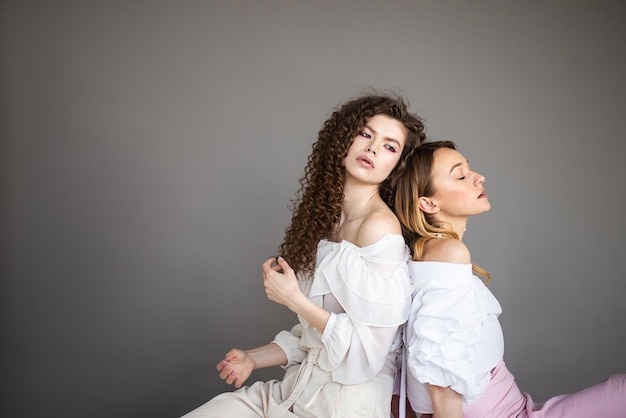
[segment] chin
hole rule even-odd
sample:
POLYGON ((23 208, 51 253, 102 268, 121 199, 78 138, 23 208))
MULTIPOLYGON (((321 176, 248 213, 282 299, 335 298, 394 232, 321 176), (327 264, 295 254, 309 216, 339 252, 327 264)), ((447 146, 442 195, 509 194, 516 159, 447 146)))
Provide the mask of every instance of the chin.
POLYGON ((484 202, 481 208, 479 209, 478 210, 478 214, 481 214, 487 212, 491 209, 491 204, 488 202, 484 202))

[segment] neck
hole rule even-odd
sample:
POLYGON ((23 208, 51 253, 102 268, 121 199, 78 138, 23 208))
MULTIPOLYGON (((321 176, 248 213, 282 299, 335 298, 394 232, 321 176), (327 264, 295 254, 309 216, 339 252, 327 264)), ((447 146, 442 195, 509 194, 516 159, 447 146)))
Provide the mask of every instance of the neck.
POLYGON ((339 228, 343 222, 359 218, 368 213, 370 208, 373 203, 381 202, 382 200, 379 194, 379 189, 378 185, 373 186, 371 185, 352 185, 347 182, 344 186, 344 197, 342 203, 342 210, 339 228))
POLYGON ((464 233, 466 229, 467 222, 467 218, 462 218, 458 219, 455 219, 451 221, 445 221, 452 226, 452 230, 458 235, 460 241, 461 240, 462 241, 464 233))

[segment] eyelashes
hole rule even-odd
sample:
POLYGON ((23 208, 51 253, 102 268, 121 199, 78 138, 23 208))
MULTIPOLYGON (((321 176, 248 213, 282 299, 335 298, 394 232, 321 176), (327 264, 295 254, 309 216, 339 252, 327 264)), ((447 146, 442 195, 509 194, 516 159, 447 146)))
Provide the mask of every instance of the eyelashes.
MULTIPOLYGON (((398 151, 394 145, 389 144, 385 144, 382 146, 391 152, 395 153, 398 152, 398 151)), ((363 131, 359 133, 359 135, 365 138, 370 140, 372 139, 372 135, 364 131, 363 131)))

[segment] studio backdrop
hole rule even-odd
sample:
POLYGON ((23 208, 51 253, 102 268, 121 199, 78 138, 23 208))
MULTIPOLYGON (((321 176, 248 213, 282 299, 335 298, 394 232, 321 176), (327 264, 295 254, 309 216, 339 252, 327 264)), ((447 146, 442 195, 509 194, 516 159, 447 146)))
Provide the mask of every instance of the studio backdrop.
MULTIPOLYGON (((484 174, 493 210, 470 221, 465 237, 476 262, 492 273, 491 288, 502 304, 507 363, 521 387, 537 400, 578 390, 626 369, 625 276, 626 149, 624 136, 626 53, 625 5, 618 1, 253 1, 2 1, 0 12, 0 414, 4 417, 174 418, 231 388, 220 380, 214 366, 228 349, 260 347, 297 320, 290 311, 265 299, 260 264, 276 253, 290 219, 289 208, 318 130, 337 105, 370 89, 400 93, 425 120, 430 139, 453 139, 476 170, 484 174)), ((255 372, 251 380, 281 377, 281 368, 255 372)))

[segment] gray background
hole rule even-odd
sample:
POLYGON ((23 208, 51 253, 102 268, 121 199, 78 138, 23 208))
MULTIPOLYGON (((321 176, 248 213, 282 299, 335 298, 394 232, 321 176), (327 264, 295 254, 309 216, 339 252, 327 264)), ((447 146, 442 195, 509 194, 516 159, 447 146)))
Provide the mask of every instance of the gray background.
MULTIPOLYGON (((370 87, 400 92, 425 119, 431 139, 455 139, 474 168, 485 175, 493 211, 470 221, 466 239, 477 262, 492 272, 492 289, 504 307, 502 318, 507 347, 505 357, 521 388, 538 399, 583 388, 616 372, 626 372, 626 318, 624 262, 626 151, 624 143, 626 51, 626 8, 621 1, 347 1, 131 1, 3 1, 0 11, 1 81, 0 85, 1 379, 0 415, 4 417, 176 417, 230 387, 220 381, 213 367, 228 348, 259 346, 296 320, 289 311, 266 300, 261 284, 260 264, 275 253, 290 218, 288 208, 317 131, 336 105, 370 87)), ((282 374, 277 368, 253 376, 264 379, 282 374)))

